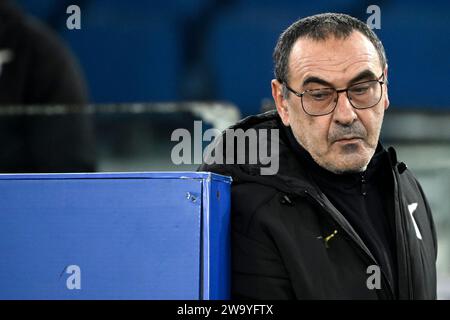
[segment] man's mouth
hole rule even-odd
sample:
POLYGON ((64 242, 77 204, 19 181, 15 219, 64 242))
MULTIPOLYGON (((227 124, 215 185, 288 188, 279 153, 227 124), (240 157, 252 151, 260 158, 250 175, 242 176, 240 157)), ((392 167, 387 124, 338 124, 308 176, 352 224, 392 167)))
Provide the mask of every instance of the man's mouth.
POLYGON ((352 136, 354 137, 343 137, 336 140, 333 142, 342 143, 356 143, 362 140, 362 138, 357 136, 352 136))

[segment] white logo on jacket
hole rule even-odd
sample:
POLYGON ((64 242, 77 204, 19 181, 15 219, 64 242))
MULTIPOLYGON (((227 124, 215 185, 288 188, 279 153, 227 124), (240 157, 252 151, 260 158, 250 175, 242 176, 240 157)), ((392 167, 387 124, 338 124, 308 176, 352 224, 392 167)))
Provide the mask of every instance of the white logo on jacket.
POLYGON ((421 240, 422 240, 421 232, 420 231, 414 218, 413 214, 417 208, 418 204, 419 203, 412 203, 408 205, 408 209, 414 226, 417 238, 421 240))

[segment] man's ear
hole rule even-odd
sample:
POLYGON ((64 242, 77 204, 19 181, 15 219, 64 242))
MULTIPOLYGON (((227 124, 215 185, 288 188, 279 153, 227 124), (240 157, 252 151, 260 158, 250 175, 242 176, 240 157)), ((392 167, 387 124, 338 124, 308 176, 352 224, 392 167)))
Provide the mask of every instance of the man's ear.
POLYGON ((384 72, 384 77, 385 81, 384 88, 385 89, 384 92, 385 97, 384 104, 384 110, 387 110, 390 104, 389 98, 388 95, 388 66, 386 65, 384 72))
POLYGON ((279 115, 282 121, 285 126, 289 126, 289 113, 288 108, 287 101, 284 97, 283 92, 283 86, 278 80, 274 79, 271 82, 272 91, 272 95, 279 115))

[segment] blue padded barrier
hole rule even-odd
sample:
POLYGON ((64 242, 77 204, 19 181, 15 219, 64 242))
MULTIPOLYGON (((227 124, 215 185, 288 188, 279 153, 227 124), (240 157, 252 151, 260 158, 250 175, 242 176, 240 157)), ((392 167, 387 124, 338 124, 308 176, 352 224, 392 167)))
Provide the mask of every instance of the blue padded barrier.
POLYGON ((0 175, 0 299, 229 299, 230 282, 229 271, 229 230, 230 178, 209 173, 175 172, 156 172, 150 173, 0 175))

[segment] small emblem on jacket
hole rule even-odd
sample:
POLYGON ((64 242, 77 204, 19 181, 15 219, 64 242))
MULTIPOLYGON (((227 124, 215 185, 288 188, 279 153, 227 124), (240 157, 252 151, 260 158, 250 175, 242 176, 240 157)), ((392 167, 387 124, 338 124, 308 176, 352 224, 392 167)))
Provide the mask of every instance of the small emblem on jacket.
POLYGON ((418 204, 419 203, 413 203, 408 205, 408 209, 413 223, 417 238, 421 240, 422 240, 422 238, 421 233, 415 220, 413 214, 417 208, 418 204))
POLYGON ((329 246, 329 242, 338 232, 339 231, 335 230, 331 234, 325 237, 320 236, 316 238, 319 239, 323 239, 324 241, 325 246, 328 250, 329 246))

